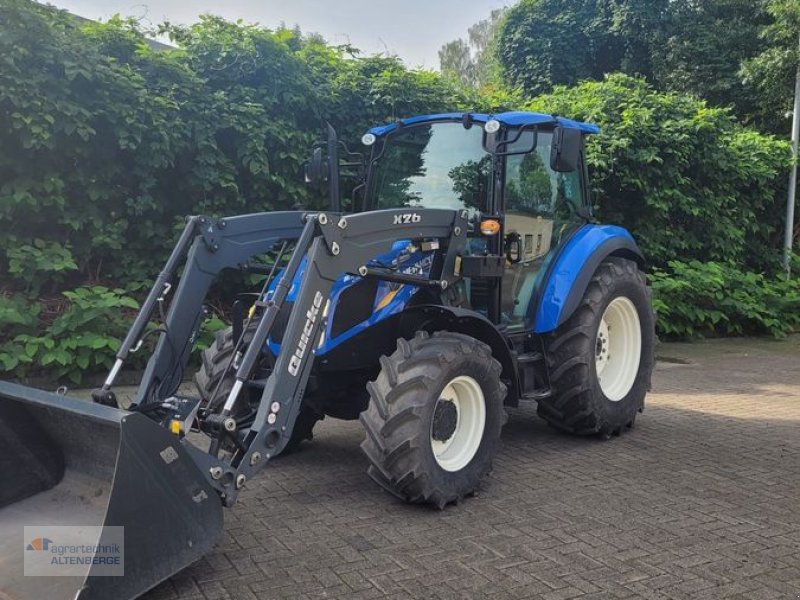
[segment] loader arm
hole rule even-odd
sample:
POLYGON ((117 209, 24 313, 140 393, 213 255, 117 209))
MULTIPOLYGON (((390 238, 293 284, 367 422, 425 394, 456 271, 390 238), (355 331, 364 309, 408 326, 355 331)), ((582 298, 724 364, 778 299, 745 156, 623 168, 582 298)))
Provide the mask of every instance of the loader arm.
POLYGON ((281 241, 294 241, 295 248, 269 300, 257 301, 257 325, 246 350, 238 363, 235 382, 222 410, 208 415, 194 408, 190 415, 213 440, 233 439, 236 450, 220 458, 218 444, 204 450, 183 439, 184 446, 227 506, 233 503, 244 483, 287 444, 299 411, 329 306, 329 294, 334 283, 343 273, 380 278, 380 274, 366 265, 376 256, 389 251, 396 239, 435 240, 444 256, 439 268, 428 277, 405 275, 406 283, 447 287, 459 279, 454 265, 467 244, 467 211, 432 209, 393 209, 351 215, 293 212, 253 214, 214 221, 206 217, 193 217, 143 306, 117 357, 117 362, 102 388, 93 394, 96 401, 115 404, 112 387, 115 376, 129 354, 137 348, 156 307, 165 301, 182 261, 186 264, 171 301, 163 327, 130 410, 146 414, 167 428, 171 422, 162 409, 169 411, 171 406, 198 406, 199 401, 174 398, 203 318, 203 303, 213 281, 222 269, 244 265, 252 257, 264 254, 281 241), (238 397, 248 381, 304 258, 307 261, 284 332, 281 350, 267 381, 251 424, 238 424, 231 414, 238 397))
POLYGON ((158 276, 117 353, 115 362, 102 387, 91 393, 95 402, 116 407, 117 401, 111 389, 119 371, 132 354, 139 350, 147 327, 157 306, 162 306, 171 292, 180 267, 185 262, 186 266, 167 313, 162 333, 150 358, 132 406, 161 401, 174 393, 178 386, 201 323, 203 303, 215 278, 222 269, 242 266, 250 258, 270 251, 279 240, 298 239, 305 226, 305 213, 294 211, 288 212, 259 213, 215 220, 205 216, 192 216, 187 218, 187 224, 163 269, 158 276))
MULTIPOLYGON (((234 455, 228 467, 234 485, 222 492, 226 503, 231 502, 230 493, 260 469, 269 457, 278 453, 288 441, 303 398, 323 322, 327 316, 330 290, 337 278, 344 273, 365 275, 368 271, 366 264, 377 255, 388 251, 396 239, 438 239, 445 254, 439 272, 419 278, 419 283, 435 280, 444 289, 460 278, 455 273, 456 257, 463 252, 467 238, 467 215, 465 211, 439 210, 432 209, 411 211, 407 209, 377 211, 347 216, 315 215, 308 225, 315 231, 307 252, 308 260, 273 371, 267 380, 255 418, 245 440, 245 448, 234 455)), ((277 314, 289 285, 296 271, 291 262, 299 259, 305 250, 300 241, 289 265, 285 270, 273 298, 274 303, 265 313, 237 373, 237 384, 246 381, 253 363, 269 332, 265 325, 271 313, 277 314)), ((240 384, 231 391, 233 397, 240 388, 240 384)))

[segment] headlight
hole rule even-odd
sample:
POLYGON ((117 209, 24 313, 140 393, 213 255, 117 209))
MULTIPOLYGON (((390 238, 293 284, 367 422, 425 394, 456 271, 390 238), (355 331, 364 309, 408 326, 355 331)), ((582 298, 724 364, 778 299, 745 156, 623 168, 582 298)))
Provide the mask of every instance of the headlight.
POLYGON ((491 119, 485 123, 484 128, 485 132, 491 134, 498 132, 500 128, 500 122, 494 119, 491 119))

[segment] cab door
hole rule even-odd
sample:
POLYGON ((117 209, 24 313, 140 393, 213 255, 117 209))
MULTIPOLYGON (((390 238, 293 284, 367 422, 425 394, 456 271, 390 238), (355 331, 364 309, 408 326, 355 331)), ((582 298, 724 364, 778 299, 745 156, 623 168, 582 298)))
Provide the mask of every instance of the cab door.
MULTIPOLYGON (((568 172, 556 172, 549 166, 553 133, 539 130, 536 136, 536 147, 530 152, 523 154, 510 154, 506 157, 502 181, 503 243, 505 266, 501 284, 500 322, 510 331, 531 329, 535 310, 536 299, 549 264, 559 248, 578 227, 586 222, 586 201, 584 197, 583 174, 581 168, 568 172)), ((511 147, 530 148, 533 143, 534 132, 524 132, 518 141, 511 147)))

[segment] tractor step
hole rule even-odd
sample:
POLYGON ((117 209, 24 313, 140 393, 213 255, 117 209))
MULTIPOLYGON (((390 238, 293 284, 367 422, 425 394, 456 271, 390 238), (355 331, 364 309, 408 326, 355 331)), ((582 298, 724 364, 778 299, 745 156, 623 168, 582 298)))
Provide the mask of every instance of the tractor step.
POLYGON ((549 388, 544 388, 527 392, 520 398, 520 402, 537 402, 540 400, 548 398, 552 395, 552 389, 548 387, 549 388))
POLYGON ((539 362, 544 360, 544 356, 543 353, 536 351, 525 353, 517 356, 517 361, 519 365, 539 362))
POLYGON ((546 377, 547 370, 545 362, 545 357, 543 352, 533 350, 525 353, 518 354, 516 358, 521 385, 520 402, 538 401, 550 396, 552 392, 546 377))

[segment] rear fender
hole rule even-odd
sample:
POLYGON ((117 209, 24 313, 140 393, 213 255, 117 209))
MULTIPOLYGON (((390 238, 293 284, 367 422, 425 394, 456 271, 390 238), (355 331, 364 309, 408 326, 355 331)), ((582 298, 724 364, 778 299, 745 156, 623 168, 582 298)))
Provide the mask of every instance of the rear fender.
POLYGON ((579 304, 587 288, 591 278, 602 261, 612 255, 630 259, 636 262, 640 269, 644 269, 645 261, 644 257, 630 233, 624 228, 611 225, 585 225, 567 242, 556 258, 545 284, 536 312, 533 332, 542 334, 553 331, 570 317, 579 304))

